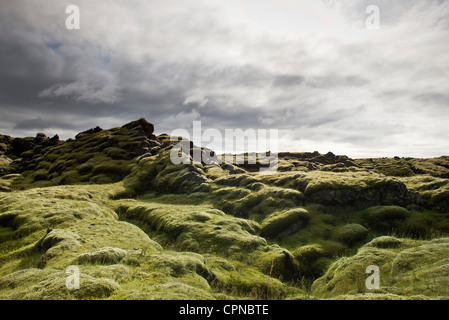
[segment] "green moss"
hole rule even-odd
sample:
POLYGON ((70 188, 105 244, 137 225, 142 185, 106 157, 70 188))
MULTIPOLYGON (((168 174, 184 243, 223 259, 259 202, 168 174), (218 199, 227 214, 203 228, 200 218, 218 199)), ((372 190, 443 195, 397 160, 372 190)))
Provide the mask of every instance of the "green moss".
POLYGON ((115 147, 111 147, 104 149, 104 153, 109 157, 115 160, 128 160, 129 158, 129 152, 123 149, 115 147))
POLYGON ((104 174, 100 174, 96 175, 89 179, 89 181, 95 184, 109 184, 114 182, 114 180, 117 180, 108 175, 103 173, 104 174))
POLYGON ((128 254, 125 250, 118 248, 109 247, 105 247, 89 253, 84 253, 80 255, 76 258, 77 263, 84 264, 116 264, 122 260, 128 254))
POLYGON ((25 269, 4 277, 0 278, 0 298, 7 299, 44 300, 81 299, 103 299, 108 297, 115 291, 120 290, 120 286, 113 280, 101 278, 96 278, 80 273, 80 288, 77 290, 68 290, 66 286, 66 281, 67 277, 66 273, 52 269, 43 270, 37 269, 25 269))
POLYGON ((208 179, 214 180, 222 177, 226 174, 225 172, 220 166, 216 165, 208 165, 210 166, 205 166, 204 170, 208 179))
POLYGON ((400 179, 406 184, 408 188, 418 191, 423 200, 425 205, 430 209, 441 212, 449 212, 449 201, 447 200, 449 196, 449 179, 443 179, 430 176, 423 175, 407 178, 400 179))
POLYGON ((93 175, 104 174, 110 173, 111 174, 121 176, 125 176, 130 172, 129 165, 125 162, 116 162, 114 163, 104 163, 93 167, 92 172, 93 175))
POLYGON ((80 134, 77 139, 59 143, 55 146, 43 147, 38 145, 32 150, 24 152, 22 159, 14 168, 24 175, 26 181, 20 184, 20 188, 41 186, 41 181, 50 181, 52 185, 76 184, 89 182, 90 178, 101 175, 107 175, 110 179, 96 177, 90 182, 97 183, 107 183, 120 181, 129 174, 133 159, 137 156, 145 153, 147 149, 158 142, 150 139, 155 137, 151 135, 152 125, 141 123, 107 130, 94 131, 80 134), (31 176, 32 181, 28 182, 28 175, 31 176))
POLYGON ((410 212, 404 208, 395 206, 379 206, 367 209, 361 213, 363 219, 368 226, 373 229, 383 232, 391 232, 395 230, 402 222, 410 216, 410 212))
POLYGON ((226 255, 243 255, 249 251, 254 250, 267 245, 264 239, 254 235, 256 224, 249 221, 228 216, 226 216, 223 212, 205 207, 201 208, 190 206, 183 206, 156 204, 134 204, 131 202, 122 202, 122 206, 119 209, 120 215, 130 221, 136 221, 145 224, 151 232, 162 232, 167 235, 176 246, 178 248, 182 250, 189 250, 197 252, 214 252, 226 255))
POLYGON ((352 246, 358 243, 365 241, 368 235, 368 230, 364 227, 358 224, 349 224, 338 228, 335 232, 334 236, 336 240, 341 242, 349 246, 352 246))
POLYGON ((422 174, 427 174, 431 175, 435 177, 445 178, 449 178, 449 157, 442 157, 431 159, 414 159, 410 160, 417 173, 422 174))
POLYGON ((214 201, 215 205, 231 215, 247 218, 257 219, 256 215, 265 215, 284 209, 297 207, 303 203, 304 195, 300 192, 295 190, 275 187, 262 186, 256 190, 248 190, 240 188, 229 188, 219 189, 213 193, 220 197, 214 201), (227 201, 222 201, 224 196, 227 201))
POLYGON ((283 238, 295 233, 299 230, 305 227, 308 223, 310 219, 310 215, 308 211, 302 208, 298 208, 296 209, 292 209, 282 212, 271 214, 268 218, 264 220, 262 224, 260 233, 263 237, 272 238, 283 238))
POLYGON ((202 277, 206 279, 211 279, 212 275, 207 266, 204 257, 198 254, 192 253, 179 253, 171 252, 173 253, 154 254, 148 257, 151 266, 158 269, 165 270, 171 275, 169 276, 178 277, 191 273, 195 273, 202 277))
POLYGON ((167 283, 150 286, 142 289, 117 293, 117 294, 113 296, 114 299, 127 300, 215 300, 212 294, 204 290, 196 288, 186 284, 178 282, 170 282, 172 283, 167 283))
POLYGON ((264 273, 272 277, 274 277, 283 281, 296 281, 300 280, 300 276, 298 272, 298 267, 296 262, 292 254, 288 250, 281 248, 277 245, 273 245, 265 249, 257 258, 255 262, 255 266, 264 273))
MULTIPOLYGON (((419 241, 389 237, 380 237, 359 248, 366 241, 377 235, 394 234, 398 236, 427 239, 449 232, 449 219, 447 215, 449 182, 445 176, 446 157, 423 162, 397 158, 353 161, 349 158, 317 154, 287 154, 280 158, 277 175, 259 176, 256 166, 185 164, 175 165, 170 161, 170 136, 162 135, 158 141, 134 128, 123 127, 82 134, 75 139, 53 147, 36 147, 12 165, 7 161, 8 170, 17 169, 24 177, 1 176, 0 189, 9 192, 0 194, 0 298, 37 299, 255 299, 311 298, 302 288, 309 289, 319 298, 346 299, 401 299, 407 297, 447 297, 447 240, 419 241), (87 287, 76 293, 62 288, 66 265, 77 264, 87 287), (368 293, 364 284, 366 266, 372 264, 381 267, 381 290, 368 293), (436 176, 421 176, 419 170, 431 172, 436 176), (437 279, 437 283, 425 282, 428 278, 437 279), (56 184, 65 186, 46 188, 56 184)), ((1 149, 9 150, 9 144, 0 137, 1 149)))
POLYGON ((366 245, 368 247, 373 247, 383 249, 389 249, 398 248, 402 246, 403 242, 402 240, 394 237, 388 236, 384 236, 376 238, 366 245))
POLYGON ((162 152, 155 156, 145 158, 140 160, 138 164, 133 168, 131 174, 124 180, 124 184, 127 189, 138 194, 151 191, 155 191, 169 193, 190 193, 204 191, 207 187, 208 181, 200 165, 195 166, 191 164, 185 165, 183 164, 175 165, 171 162, 170 155, 170 150, 162 152))
POLYGON ((335 254, 328 252, 322 245, 316 244, 301 247, 292 252, 298 264, 298 272, 302 280, 305 281, 313 280, 322 275, 323 275, 332 261, 331 257, 335 254))
MULTIPOLYGON (((323 213, 323 209, 319 206, 308 206, 304 208, 310 213, 310 219, 306 227, 300 230, 294 234, 278 241, 280 245, 288 249, 293 250, 301 246, 304 246, 309 244, 318 243, 329 240, 331 239, 333 231, 335 227, 334 217, 327 214, 323 213)), ((338 246, 342 246, 340 243, 338 246)))
POLYGON ((431 218, 425 214, 421 213, 417 213, 415 212, 410 215, 406 220, 401 223, 397 229, 396 233, 404 237, 417 238, 426 238, 431 235, 432 229, 432 222, 433 222, 431 218))
POLYGON ((12 161, 11 159, 1 154, 0 155, 0 175, 3 175, 9 172, 10 166, 10 165, 12 161))
POLYGON ((214 280, 212 281, 211 285, 215 290, 219 290, 228 295, 235 296, 244 296, 254 299, 280 299, 286 296, 287 292, 287 286, 277 279, 272 278, 252 268, 240 264, 236 267, 229 264, 229 262, 214 258, 209 258, 206 260, 210 269, 214 276, 214 280))
POLYGON ((434 298, 447 297, 448 293, 448 273, 447 273, 449 245, 449 239, 435 239, 431 241, 417 241, 406 239, 398 239, 390 237, 383 237, 374 240, 360 249, 354 257, 340 259, 331 266, 324 276, 314 282, 312 289, 313 294, 323 297, 337 297, 343 295, 355 296, 368 293, 365 282, 368 275, 364 274, 367 266, 374 265, 380 268, 380 289, 373 293, 397 295, 402 298, 421 295, 434 298))
POLYGON ((32 245, 33 250, 40 255, 36 261, 31 263, 32 266, 53 265, 59 266, 65 263, 70 264, 78 254, 95 251, 97 246, 104 247, 112 246, 127 249, 138 247, 148 250, 160 250, 160 246, 149 238, 142 230, 128 223, 117 221, 115 212, 104 206, 100 206, 92 200, 94 196, 89 192, 84 191, 71 187, 55 187, 44 189, 35 189, 22 192, 14 192, 0 197, 0 225, 2 229, 5 242, 0 243, 0 252, 6 249, 9 253, 0 259, 4 261, 11 261, 12 265, 8 263, 0 266, 0 274, 14 270, 14 257, 19 253, 18 249, 26 245, 32 245), (44 234, 46 229, 50 229, 50 233, 44 234))

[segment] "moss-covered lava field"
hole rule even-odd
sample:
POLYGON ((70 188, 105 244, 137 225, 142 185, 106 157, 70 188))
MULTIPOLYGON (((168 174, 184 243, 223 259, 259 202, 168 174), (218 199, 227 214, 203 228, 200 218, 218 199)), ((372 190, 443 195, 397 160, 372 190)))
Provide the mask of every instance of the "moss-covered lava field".
POLYGON ((0 299, 276 299, 449 299, 449 157, 429 159, 397 158, 352 159, 330 153, 279 153, 278 173, 271 175, 259 175, 259 165, 215 164, 196 163, 175 165, 169 160, 173 143, 168 135, 154 136, 154 126, 141 118, 122 127, 104 130, 98 127, 78 134, 75 139, 64 141, 38 133, 35 138, 16 138, 0 135, 0 299), (80 289, 70 291, 66 286, 67 266, 78 266, 80 273, 80 289), (381 288, 368 291, 366 268, 371 265, 379 266, 381 288))

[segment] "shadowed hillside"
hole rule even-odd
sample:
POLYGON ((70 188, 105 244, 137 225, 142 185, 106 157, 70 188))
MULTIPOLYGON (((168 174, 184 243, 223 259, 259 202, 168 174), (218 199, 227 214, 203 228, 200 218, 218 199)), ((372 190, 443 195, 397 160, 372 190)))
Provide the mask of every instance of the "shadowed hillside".
MULTIPOLYGON (((310 299, 405 299, 412 298, 433 299, 449 297, 447 282, 434 279, 448 279, 449 255, 448 239, 449 227, 449 157, 430 159, 394 158, 370 159, 353 159, 328 153, 279 153, 278 172, 273 175, 259 175, 260 164, 210 164, 193 162, 175 165, 169 160, 173 143, 168 135, 155 136, 153 125, 141 119, 118 128, 108 129, 94 128, 79 134, 73 139, 61 141, 57 136, 50 138, 41 133, 32 138, 14 138, 0 134, 0 298, 27 299, 310 299), (381 270, 382 288, 369 292, 365 287, 365 268, 376 264, 381 270), (79 290, 69 291, 65 285, 65 269, 71 265, 79 266, 82 284, 79 290)), ((197 147, 191 142, 188 158, 197 147)))

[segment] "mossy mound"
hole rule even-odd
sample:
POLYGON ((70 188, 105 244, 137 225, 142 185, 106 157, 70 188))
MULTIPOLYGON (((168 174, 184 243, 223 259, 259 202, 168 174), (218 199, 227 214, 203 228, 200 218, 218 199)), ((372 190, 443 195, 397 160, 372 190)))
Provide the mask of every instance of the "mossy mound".
POLYGON ((114 299, 125 300, 215 300, 214 295, 207 291, 183 283, 175 282, 162 284, 150 286, 138 290, 126 291, 115 294, 114 299))
POLYGON ((347 258, 342 258, 333 264, 324 276, 313 282, 312 293, 318 296, 330 298, 347 295, 354 296, 367 293, 396 295, 402 298, 421 295, 436 299, 449 297, 448 283, 449 249, 449 240, 445 238, 428 241, 420 241, 405 239, 397 239, 389 237, 384 237, 375 240, 361 248, 355 256, 347 258), (365 283, 368 276, 365 272, 367 267, 372 265, 378 266, 380 271, 380 289, 371 292, 366 287, 365 283))
POLYGON ((298 272, 298 266, 295 260, 293 255, 287 250, 276 245, 272 245, 263 249, 261 253, 257 255, 254 263, 257 268, 266 274, 281 280, 284 281, 300 281, 300 275, 298 272))
POLYGON ((363 211, 361 214, 363 219, 368 226, 372 229, 387 233, 395 231, 402 222, 410 216, 410 212, 406 209, 401 207, 393 206, 378 206, 376 207, 372 207, 363 211))
POLYGON ((294 278, 296 270, 287 250, 269 246, 265 239, 256 235, 256 232, 259 228, 258 224, 250 220, 241 219, 226 215, 221 211, 205 207, 174 205, 167 205, 151 203, 146 204, 121 201, 121 205, 118 210, 122 218, 142 227, 150 235, 166 246, 173 246, 179 250, 186 251, 191 251, 203 254, 213 254, 249 263, 255 263, 259 270, 268 274, 286 279, 294 278), (285 258, 284 250, 289 257, 285 258), (273 272, 273 263, 275 267, 273 272))
POLYGON ((383 236, 374 239, 365 246, 368 247, 372 247, 382 249, 391 249, 398 248, 402 246, 403 242, 402 240, 394 237, 388 236, 383 236))
MULTIPOLYGON (((308 152, 281 152, 277 154, 278 164, 276 169, 280 172, 290 172, 294 171, 298 172, 306 172, 318 170, 340 172, 346 172, 354 170, 357 170, 358 166, 354 161, 346 156, 336 155, 330 152, 326 154, 321 154, 316 151, 312 153, 308 152)), ((244 154, 243 157, 240 155, 244 162, 243 164, 238 164, 239 167, 251 172, 259 171, 261 167, 265 166, 258 161, 258 158, 255 164, 250 164, 248 161, 249 154, 244 154)))
POLYGON ((12 162, 12 160, 6 156, 0 153, 0 176, 4 175, 8 173, 9 173, 9 167, 12 162))
POLYGON ((212 275, 206 264, 205 258, 199 254, 191 253, 179 253, 174 252, 167 254, 153 254, 148 257, 150 261, 149 263, 159 269, 167 269, 169 274, 174 277, 178 277, 185 274, 191 273, 195 273, 202 277, 206 279, 211 279, 212 275))
MULTIPOLYGON (((156 251, 162 248, 153 241, 139 228, 129 223, 118 221, 115 212, 105 206, 94 201, 95 196, 89 191, 96 190, 92 187, 85 187, 92 189, 74 191, 72 186, 41 189, 33 189, 25 191, 8 193, 0 196, 0 248, 2 264, 0 268, 0 275, 10 272, 18 267, 17 263, 29 267, 59 266, 71 263, 79 254, 97 250, 102 247, 113 246, 128 250, 136 248, 140 248, 151 251, 156 251)), ((105 192, 99 187, 99 194, 105 192)))
POLYGON ((308 211, 302 208, 295 209, 291 209, 283 212, 279 212, 271 214, 268 218, 263 221, 260 232, 261 236, 268 238, 277 239, 281 239, 295 233, 299 230, 305 227, 308 223, 310 219, 310 215, 308 211))
POLYGON ((377 205, 407 205, 413 203, 418 200, 408 197, 408 190, 404 183, 397 179, 383 176, 378 174, 366 172, 359 172, 341 173, 317 171, 313 171, 305 173, 280 173, 274 176, 260 178, 263 182, 270 185, 281 186, 295 189, 301 192, 305 195, 306 202, 337 206, 350 206, 361 209, 377 205))
POLYGON ((0 278, 0 299, 27 300, 50 300, 83 299, 103 299, 109 297, 115 290, 120 290, 120 286, 113 280, 104 278, 97 278, 81 273, 80 276, 80 288, 75 290, 70 290, 66 288, 67 273, 52 269, 41 270, 39 269, 25 269, 0 278))
POLYGON ((443 213, 449 213, 449 179, 438 178, 426 175, 422 175, 420 176, 410 177, 401 179, 407 186, 409 189, 413 189, 417 191, 422 199, 423 199, 423 203, 426 208, 435 211, 443 213))
POLYGON ((401 158, 397 157, 393 158, 383 158, 359 159, 353 160, 357 165, 367 170, 371 170, 390 176, 407 177, 424 174, 439 178, 449 178, 449 158, 447 155, 442 157, 427 159, 401 158))
POLYGON ((368 230, 364 227, 358 224, 348 224, 338 228, 335 233, 334 236, 335 239, 349 246, 352 246, 358 243, 365 241, 368 235, 368 230))
POLYGON ((109 247, 105 247, 88 253, 84 253, 80 255, 76 258, 76 262, 80 264, 116 264, 120 262, 127 254, 126 250, 118 248, 109 247))
POLYGON ((256 235, 257 223, 229 216, 216 209, 193 206, 171 206, 128 200, 110 200, 114 193, 124 191, 120 186, 110 185, 106 189, 101 186, 64 186, 34 189, 4 194, 0 199, 1 230, 0 259, 0 297, 18 299, 188 299, 194 297, 201 299, 227 298, 231 296, 258 298, 279 298, 285 296, 291 288, 276 278, 286 279, 294 276, 295 271, 285 258, 290 254, 282 248, 269 246, 265 240, 256 235), (65 286, 66 275, 65 270, 69 265, 76 265, 81 271, 80 290, 69 291, 65 286), (165 251, 141 229, 158 239, 165 246, 175 248, 182 252, 165 251), (141 227, 122 221, 117 221, 118 217, 112 208, 141 227), (182 251, 193 249, 203 254, 182 251), (125 204, 129 208, 124 211, 125 204))
POLYGON ((231 263, 227 260, 215 256, 207 255, 206 262, 213 276, 212 287, 216 288, 232 297, 245 296, 255 299, 281 299, 285 297, 290 289, 299 293, 299 289, 290 288, 278 279, 273 278, 269 274, 267 275, 256 269, 240 262, 235 262, 231 263))
POLYGON ((449 156, 444 156, 436 158, 428 159, 411 159, 412 164, 415 169, 416 173, 421 174, 428 174, 436 177, 449 179, 449 156))
POLYGON ((330 264, 335 253, 334 251, 329 251, 325 246, 318 244, 313 244, 300 247, 294 251, 293 250, 293 255, 296 260, 298 264, 298 270, 301 280, 311 281, 317 278, 324 274, 330 264))
POLYGON ((168 242, 175 244, 177 248, 201 253, 216 252, 226 255, 244 255, 251 251, 267 245, 266 240, 255 235, 255 231, 258 227, 256 223, 251 221, 228 216, 218 210, 205 207, 186 206, 178 205, 168 205, 149 203, 145 204, 126 201, 122 201, 118 211, 123 219, 138 224, 144 224, 149 231, 160 234, 161 240, 164 236, 168 242))
POLYGON ((20 182, 24 179, 22 175, 20 174, 9 174, 1 176, 0 181, 0 192, 10 192, 12 189, 12 185, 15 183, 20 182))
POLYGON ((124 181, 124 185, 131 193, 140 194, 145 192, 154 191, 165 193, 180 193, 185 194, 207 190, 209 181, 205 175, 201 164, 173 164, 170 157, 171 150, 166 150, 154 156, 143 158, 133 167, 132 172, 124 181))
POLYGON ((304 196, 301 192, 291 189, 268 186, 256 181, 256 183, 250 183, 246 188, 240 187, 229 187, 212 189, 212 202, 218 207, 225 212, 232 215, 244 218, 251 218, 255 220, 261 220, 257 217, 263 217, 276 211, 284 209, 294 208, 303 204, 304 196))
POLYGON ((20 140, 24 146, 18 147, 13 145, 15 140, 11 142, 13 146, 10 154, 17 159, 14 164, 9 166, 11 172, 21 173, 25 178, 23 182, 15 184, 15 188, 25 188, 30 186, 42 186, 86 183, 103 184, 121 181, 125 176, 129 174, 132 161, 135 157, 151 152, 151 148, 161 145, 153 134, 154 126, 141 118, 122 127, 105 130, 99 128, 86 131, 77 135, 76 140, 61 141, 57 140, 50 144, 49 139, 38 136, 34 138, 20 140))

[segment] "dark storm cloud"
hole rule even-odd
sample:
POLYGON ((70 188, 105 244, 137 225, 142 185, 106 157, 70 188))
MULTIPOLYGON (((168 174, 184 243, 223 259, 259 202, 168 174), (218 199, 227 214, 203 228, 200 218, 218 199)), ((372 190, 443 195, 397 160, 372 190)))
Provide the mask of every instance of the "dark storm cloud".
POLYGON ((37 119, 33 119, 25 120, 21 121, 14 126, 14 129, 21 130, 23 129, 28 130, 32 129, 35 130, 42 130, 50 128, 69 129, 77 129, 77 126, 73 124, 59 121, 44 120, 41 118, 35 118, 37 119))
MULTIPOLYGON (((1 72, 0 73, 0 96, 3 103, 15 105, 17 107, 22 107, 37 102, 36 93, 44 89, 48 86, 59 80, 66 80, 62 73, 58 72, 61 68, 61 62, 59 57, 48 48, 40 43, 32 42, 18 34, 14 32, 10 33, 2 28, 1 30, 0 45, 1 72)), ((5 21, 2 26, 6 24, 5 21)))
POLYGON ((444 106, 449 109, 449 94, 445 93, 440 93, 430 92, 428 93, 423 93, 412 98, 416 101, 421 102, 429 106, 433 106, 438 105, 444 106))
POLYGON ((299 75, 280 75, 276 77, 274 82, 273 85, 279 87, 283 88, 294 87, 298 86, 304 83, 305 79, 303 76, 299 75))
POLYGON ((343 77, 339 75, 329 75, 325 77, 321 77, 313 78, 307 81, 307 85, 311 86, 316 88, 327 89, 335 87, 352 87, 363 86, 369 84, 369 80, 356 76, 349 76, 343 77))

